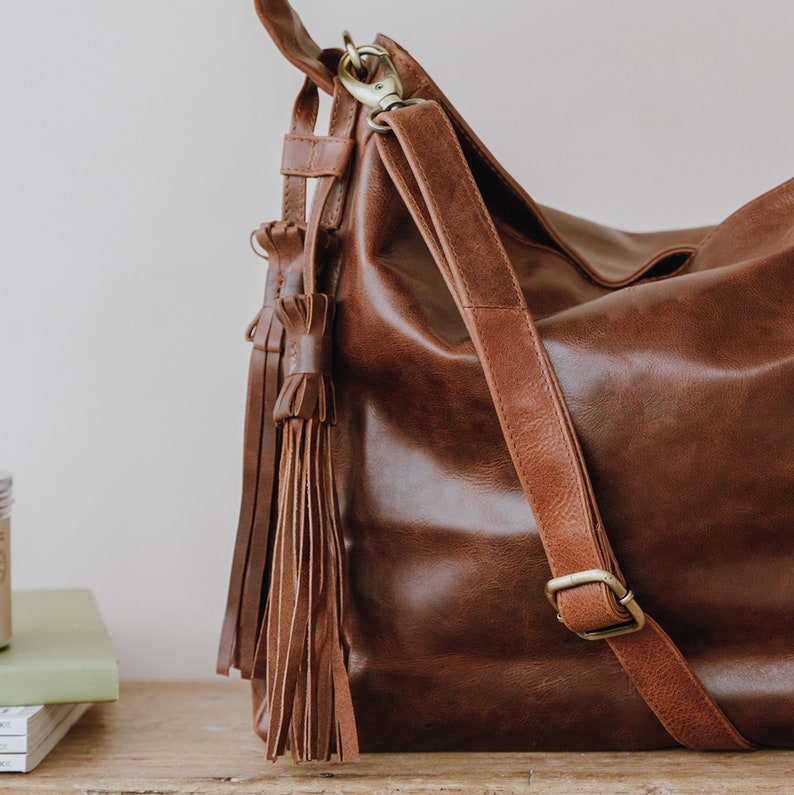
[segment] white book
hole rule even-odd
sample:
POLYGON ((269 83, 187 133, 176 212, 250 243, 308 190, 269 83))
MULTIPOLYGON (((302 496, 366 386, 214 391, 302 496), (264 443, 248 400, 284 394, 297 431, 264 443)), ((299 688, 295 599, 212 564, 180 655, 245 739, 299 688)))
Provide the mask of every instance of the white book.
POLYGON ((28 749, 33 747, 26 735, 7 735, 5 736, 0 736, 0 753, 26 753, 28 749))
POLYGON ((45 738, 65 720, 69 719, 75 709, 82 706, 73 704, 60 704, 56 705, 41 705, 33 707, 0 707, 0 753, 25 753, 36 748, 45 738), (24 732, 24 720, 26 715, 31 715, 32 719, 27 721, 27 733, 24 732), (13 723, 2 718, 5 715, 12 715, 17 722, 13 723), (21 733, 10 733, 9 729, 22 728, 21 733), (11 723, 11 727, 2 725, 11 723))
MULTIPOLYGON (((65 735, 74 723, 90 708, 93 704, 74 704, 72 705, 64 705, 67 709, 59 722, 42 738, 35 744, 27 743, 28 750, 24 752, 8 752, 0 753, 0 772, 28 772, 34 769, 49 753, 65 735)), ((14 736, 6 736, 1 740, 10 740, 14 736)))
POLYGON ((48 705, 24 706, 12 706, 0 707, 0 743, 7 735, 22 736, 27 736, 32 746, 45 737, 67 714, 72 708, 74 704, 46 704, 48 705))

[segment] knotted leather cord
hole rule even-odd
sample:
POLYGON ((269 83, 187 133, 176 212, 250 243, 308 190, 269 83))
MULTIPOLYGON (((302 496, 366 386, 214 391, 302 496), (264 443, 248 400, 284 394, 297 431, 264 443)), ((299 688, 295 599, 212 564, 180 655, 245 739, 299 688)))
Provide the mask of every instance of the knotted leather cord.
MULTIPOLYGON (((395 134, 375 136, 382 159, 431 251, 461 313, 481 361, 502 429, 522 486, 531 505, 554 577, 589 569, 615 570, 614 558, 599 516, 583 458, 561 391, 509 261, 446 114, 436 102, 429 102, 394 110, 381 116, 395 134)), ((642 697, 676 741, 693 749, 745 750, 754 747, 734 726, 713 700, 672 641, 653 619, 648 618, 642 631, 606 639, 642 697)), ((559 593, 559 610, 568 627, 597 630, 629 618, 603 585, 587 584, 559 593)))

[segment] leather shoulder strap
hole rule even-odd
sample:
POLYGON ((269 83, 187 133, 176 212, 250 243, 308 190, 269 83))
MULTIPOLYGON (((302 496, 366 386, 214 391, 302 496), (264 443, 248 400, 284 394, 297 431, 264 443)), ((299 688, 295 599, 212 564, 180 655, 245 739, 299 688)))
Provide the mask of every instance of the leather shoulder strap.
MULTIPOLYGON (((508 447, 525 494, 530 502, 554 578, 573 576, 556 595, 560 617, 569 628, 581 633, 613 628, 633 620, 624 607, 631 599, 627 595, 620 603, 605 580, 579 582, 584 574, 598 570, 624 582, 600 518, 582 454, 558 383, 510 263, 467 164, 450 121, 437 102, 427 102, 398 109, 378 116, 395 134, 375 136, 382 159, 431 250, 460 311, 479 356, 508 447)), ((752 747, 717 706, 666 633, 648 616, 642 630, 606 638, 630 679, 672 737, 681 744, 695 749, 746 749, 752 747)))

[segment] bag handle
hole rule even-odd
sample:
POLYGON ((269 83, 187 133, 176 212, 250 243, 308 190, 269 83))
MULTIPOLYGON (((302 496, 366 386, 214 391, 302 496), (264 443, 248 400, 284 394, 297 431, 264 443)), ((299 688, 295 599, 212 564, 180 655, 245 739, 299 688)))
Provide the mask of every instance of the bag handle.
POLYGON ((335 74, 335 62, 338 58, 339 51, 321 49, 311 37, 298 16, 287 0, 255 0, 255 7, 260 20, 279 49, 291 63, 306 74, 316 85, 329 94, 333 94, 333 82, 335 74))
POLYGON ((562 393, 512 267, 476 185, 449 119, 437 103, 431 101, 384 112, 378 119, 395 134, 374 136, 383 162, 430 249, 460 311, 481 362, 508 447, 524 492, 534 513, 553 576, 546 591, 565 625, 587 638, 604 637, 638 691, 674 739, 689 748, 737 750, 753 748, 712 699, 668 635, 652 618, 643 614, 622 577, 601 521, 581 450, 562 393))

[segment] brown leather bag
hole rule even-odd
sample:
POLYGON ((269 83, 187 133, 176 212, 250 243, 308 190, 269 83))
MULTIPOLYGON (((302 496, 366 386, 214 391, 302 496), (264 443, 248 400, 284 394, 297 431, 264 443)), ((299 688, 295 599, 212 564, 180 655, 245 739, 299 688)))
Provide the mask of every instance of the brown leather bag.
POLYGON ((715 228, 644 234, 623 233, 535 204, 498 164, 417 63, 400 46, 381 36, 374 46, 321 51, 284 0, 257 0, 261 20, 285 55, 307 75, 284 146, 284 216, 253 233, 269 260, 264 306, 248 332, 253 345, 247 410, 243 500, 219 662, 222 673, 234 666, 254 681, 255 723, 273 759, 289 746, 295 759, 355 757, 359 751, 418 750, 653 749, 679 743, 695 749, 739 749, 794 742, 794 179, 743 207, 715 228), (314 134, 319 87, 333 96, 330 134, 314 134), (313 205, 306 215, 306 180, 317 179, 313 205))

